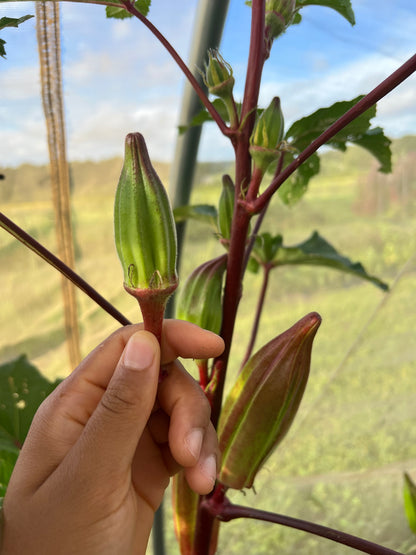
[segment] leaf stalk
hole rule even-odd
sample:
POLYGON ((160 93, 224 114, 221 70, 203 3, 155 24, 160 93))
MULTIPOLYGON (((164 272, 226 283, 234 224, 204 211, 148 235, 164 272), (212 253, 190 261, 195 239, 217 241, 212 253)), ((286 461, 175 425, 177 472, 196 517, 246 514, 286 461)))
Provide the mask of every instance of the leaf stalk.
POLYGON ((298 157, 282 171, 279 175, 274 178, 268 188, 254 201, 250 203, 244 200, 240 200, 240 203, 245 206, 249 213, 254 214, 259 213, 273 195, 291 174, 316 151, 333 137, 341 130, 403 82, 416 70, 416 53, 381 83, 376 87, 329 127, 304 150, 300 153, 298 157))

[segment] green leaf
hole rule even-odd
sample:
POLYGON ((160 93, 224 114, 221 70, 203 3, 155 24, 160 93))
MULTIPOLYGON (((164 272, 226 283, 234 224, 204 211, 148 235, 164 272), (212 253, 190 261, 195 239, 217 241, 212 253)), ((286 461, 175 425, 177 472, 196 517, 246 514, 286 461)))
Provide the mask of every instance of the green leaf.
MULTIPOLYGON (((304 150, 310 143, 320 135, 332 124, 363 98, 363 94, 350 101, 341 101, 335 103, 329 107, 320 109, 308 116, 302 118, 293 123, 286 133, 285 138, 291 145, 300 151, 304 150)), ((331 139, 329 143, 335 148, 342 149, 342 144, 358 133, 361 135, 367 131, 370 125, 370 121, 376 114, 376 108, 374 106, 357 118, 331 139)))
MULTIPOLYGON (((112 6, 106 6, 106 14, 107 18, 112 18, 123 19, 127 18, 132 17, 132 14, 127 11, 121 1, 116 1, 117 4, 120 4, 120 7, 112 6)), ((135 7, 143 16, 147 16, 151 4, 151 0, 137 0, 135 3, 135 7)))
MULTIPOLYGON (((18 456, 18 452, 14 453, 7 451, 0 451, 0 509, 2 505, 2 499, 5 495, 8 484, 14 467, 18 456)), ((1 521, 0 524, 1 527, 1 521)))
POLYGON ((273 261, 274 266, 291 265, 308 265, 329 267, 368 281, 372 283, 383 290, 388 290, 388 285, 376 277, 368 274, 361 263, 357 262, 353 263, 346 257, 338 253, 334 247, 315 231, 307 240, 293 247, 286 247, 282 245, 276 252, 273 261))
POLYGON ((256 237, 255 244, 253 250, 253 255, 257 263, 263 264, 267 264, 272 262, 279 248, 283 247, 283 239, 280 234, 273 236, 268 232, 264 232, 256 237))
POLYGON ((247 266, 247 270, 254 274, 257 274, 260 268, 260 264, 259 263, 252 255, 249 259, 247 266))
POLYGON ((0 447, 1 451, 15 452, 23 443, 35 413, 41 403, 60 381, 52 383, 40 374, 38 370, 28 362, 25 355, 0 366, 0 447))
MULTIPOLYGON (((380 163, 380 171, 387 173, 391 171, 391 141, 384 134, 383 130, 379 127, 371 128, 371 119, 376 116, 376 106, 372 106, 325 143, 336 150, 345 151, 348 144, 355 144, 368 150, 380 163)), ((335 102, 332 106, 320 109, 310 115, 300 119, 293 123, 286 133, 285 139, 291 147, 299 152, 303 151, 331 125, 356 104, 364 96, 362 95, 350 101, 335 102)), ((319 171, 319 164, 316 159, 307 165, 303 164, 293 177, 289 179, 288 183, 282 186, 280 194, 282 200, 288 204, 292 204, 298 200, 306 190, 309 179, 319 171)), ((287 153, 285 161, 290 162, 287 153)))
POLYGON ((403 494, 404 500, 404 507, 406 516, 411 530, 416 534, 416 486, 409 475, 405 472, 404 474, 403 494))
POLYGON ((200 205, 189 205, 177 207, 173 210, 175 222, 180 222, 185 221, 189 219, 196 220, 208 224, 217 230, 217 210, 215 206, 202 204, 200 205))
MULTIPOLYGON (((307 190, 310 179, 319 173, 320 169, 320 159, 317 153, 313 153, 282 185, 278 191, 279 196, 284 203, 285 204, 291 206, 298 202, 307 190)), ((292 156, 292 160, 287 161, 291 161, 295 158, 292 156)))
POLYGON ((332 8, 345 18, 351 25, 355 25, 355 18, 354 14, 350 0, 297 0, 296 5, 298 9, 308 5, 315 5, 327 7, 332 8))
MULTIPOLYGON (((0 18, 0 30, 7 27, 16 27, 23 22, 33 17, 33 15, 26 15, 19 18, 14 18, 4 17, 0 18)), ((0 56, 5 58, 6 52, 4 46, 7 42, 3 39, 0 39, 0 56)))
POLYGON ((35 17, 32 15, 26 15, 19 18, 14 18, 4 17, 0 18, 0 30, 7 27, 18 27, 18 25, 29 19, 35 17))
POLYGON ((355 138, 353 142, 358 145, 366 149, 377 159, 380 164, 379 171, 385 173, 391 173, 392 169, 392 154, 390 146, 392 141, 384 135, 383 129, 376 127, 377 128, 370 129, 364 134, 355 138))

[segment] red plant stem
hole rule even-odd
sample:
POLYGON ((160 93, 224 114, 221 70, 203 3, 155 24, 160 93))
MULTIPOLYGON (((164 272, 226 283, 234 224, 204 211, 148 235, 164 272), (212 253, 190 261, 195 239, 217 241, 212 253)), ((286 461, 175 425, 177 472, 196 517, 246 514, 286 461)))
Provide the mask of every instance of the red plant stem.
POLYGON ((410 76, 416 69, 416 53, 394 72, 336 121, 325 131, 318 137, 290 164, 273 180, 268 188, 254 201, 249 203, 243 200, 239 201, 245 207, 249 213, 254 214, 259 213, 272 196, 289 176, 319 148, 346 126, 390 92, 410 76))
POLYGON ((152 303, 150 303, 150 310, 147 309, 147 304, 139 300, 139 302, 143 318, 144 328, 147 331, 151 332, 157 339, 160 346, 161 344, 163 322, 166 305, 166 303, 161 304, 156 306, 152 303))
POLYGON ((57 270, 75 285, 111 316, 123 325, 128 325, 132 323, 103 297, 89 284, 74 271, 30 235, 18 226, 11 220, 2 213, 0 213, 0 226, 57 270))
MULTIPOLYGON (((262 209, 257 219, 254 227, 245 253, 244 268, 247 266, 250 256, 252 250, 254 246, 256 238, 259 232, 261 226, 269 205, 270 199, 269 200, 262 209)), ((278 164, 276 169, 275 176, 279 175, 282 169, 283 165, 285 152, 283 151, 280 156, 278 164)))
POLYGON ((307 532, 342 544, 371 555, 403 555, 401 553, 369 541, 331 528, 303 520, 279 514, 238 505, 231 504, 228 500, 224 500, 223 504, 214 504, 210 507, 210 500, 207 500, 204 505, 204 510, 209 510, 220 520, 226 522, 239 518, 247 518, 265 521, 278 524, 307 532))
POLYGON ((161 289, 144 289, 128 287, 125 283, 124 286, 125 290, 134 297, 136 298, 140 306, 144 324, 144 329, 152 333, 153 333, 161 345, 162 330, 164 315, 167 303, 169 298, 177 288, 177 281, 168 287, 161 289))
POLYGON ((238 201, 244 194, 244 189, 251 180, 251 160, 249 152, 249 140, 255 120, 255 110, 257 106, 262 71, 264 63, 264 42, 265 0, 253 0, 252 7, 251 35, 244 96, 242 106, 241 119, 243 127, 240 134, 235 138, 236 170, 235 182, 236 190, 236 199, 230 241, 223 305, 223 320, 221 334, 225 343, 225 349, 223 353, 214 363, 214 374, 217 362, 221 369, 217 374, 218 379, 213 397, 212 414, 212 421, 216 427, 220 415, 226 371, 232 340, 237 311, 242 292, 242 280, 244 268, 244 254, 250 218, 245 209, 241 207, 238 201))
POLYGON ((197 368, 198 366, 199 378, 199 382, 202 389, 205 389, 208 384, 208 360, 204 359, 198 359, 200 360, 196 360, 197 368))
POLYGON ((252 354, 258 331, 260 320, 264 305, 265 298, 268 286, 270 273, 273 267, 270 263, 262 265, 263 273, 263 280, 256 309, 256 311, 251 333, 250 339, 245 356, 242 362, 241 367, 243 367, 252 354))
MULTIPOLYGON (((254 124, 262 71, 265 59, 264 50, 264 34, 265 0, 253 0, 249 55, 244 95, 241 114, 241 131, 233 137, 233 145, 235 149, 236 165, 235 180, 236 196, 228 257, 227 271, 223 302, 223 319, 221 332, 225 345, 224 353, 214 361, 213 372, 215 379, 215 390, 213 390, 211 420, 216 427, 221 410, 226 372, 239 302, 242 294, 242 280, 244 268, 244 255, 250 219, 251 217, 238 201, 244 198, 245 191, 251 179, 251 158, 249 152, 249 140, 254 124)), ((197 555, 208 555, 210 542, 214 521, 214 517, 200 505, 198 512, 193 553, 197 555)))
POLYGON ((171 44, 157 28, 142 14, 135 8, 134 3, 132 3, 127 0, 123 0, 123 4, 126 10, 140 20, 160 42, 166 49, 171 56, 182 71, 190 83, 203 104, 214 120, 217 124, 221 132, 226 136, 230 136, 234 134, 228 127, 212 104, 194 76, 185 63, 171 44))
POLYGON ((249 203, 253 201, 257 198, 259 189, 264 176, 264 172, 259 168, 255 166, 253 172, 250 184, 248 190, 246 198, 247 202, 249 203))
POLYGON ((249 217, 246 212, 237 206, 237 210, 234 213, 228 258, 227 273, 224 291, 223 310, 223 319, 221 333, 222 338, 224 339, 225 347, 223 354, 214 361, 213 374, 216 378, 215 389, 213 393, 212 410, 211 419, 214 425, 217 425, 221 409, 223 392, 227 365, 230 353, 231 345, 238 307, 242 293, 242 275, 244 259, 244 254, 249 223, 249 217))
POLYGON ((241 120, 244 124, 246 134, 250 135, 253 127, 256 115, 255 111, 257 104, 263 67, 265 59, 265 41, 264 37, 265 17, 265 0, 253 0, 252 5, 252 12, 250 42, 249 54, 246 77, 244 94, 241 112, 241 120))

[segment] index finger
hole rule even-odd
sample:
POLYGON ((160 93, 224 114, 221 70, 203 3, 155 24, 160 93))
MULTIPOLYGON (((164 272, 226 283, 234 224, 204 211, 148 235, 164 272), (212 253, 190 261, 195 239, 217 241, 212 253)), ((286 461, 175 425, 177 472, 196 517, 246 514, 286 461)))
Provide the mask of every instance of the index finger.
MULTIPOLYGON (((173 320, 164 320, 162 335, 161 364, 167 364, 179 357, 186 358, 199 358, 203 359, 215 357, 221 354, 224 348, 223 340, 217 335, 194 324, 185 321, 173 320)), ((143 324, 136 324, 123 327, 115 332, 88 355, 80 364, 70 377, 71 382, 85 379, 103 389, 107 386, 128 340, 132 334, 143 328, 143 324)))

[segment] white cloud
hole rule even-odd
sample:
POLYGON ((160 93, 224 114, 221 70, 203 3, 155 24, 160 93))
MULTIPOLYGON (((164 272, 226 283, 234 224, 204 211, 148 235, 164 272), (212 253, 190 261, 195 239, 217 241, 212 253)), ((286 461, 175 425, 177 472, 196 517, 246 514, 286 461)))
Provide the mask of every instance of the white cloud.
POLYGON ((219 131, 214 123, 209 124, 204 126, 201 137, 200 149, 199 150, 198 159, 204 161, 217 161, 232 160, 234 151, 229 140, 219 131))
MULTIPOLYGON (((127 132, 138 131, 144 133, 152 159, 169 160, 173 156, 183 76, 175 64, 154 37, 137 21, 106 20, 103 7, 62 2, 63 69, 69 155, 71 159, 103 158, 122 154, 124 138, 127 132)), ((395 58, 379 52, 366 53, 352 63, 350 58, 337 67, 330 67, 331 58, 325 48, 314 49, 305 47, 306 65, 312 66, 311 79, 299 78, 291 63, 278 67, 292 79, 284 81, 281 73, 276 78, 273 70, 266 72, 261 91, 261 104, 266 105, 275 94, 281 97, 287 125, 296 119, 339 100, 348 100, 369 91, 399 65, 397 58, 404 60, 411 52, 400 52, 401 40, 392 41, 392 35, 387 33, 383 40, 383 52, 391 51, 395 58)), ((32 61, 36 52, 36 39, 33 35, 31 43, 27 42, 16 65, 2 67, 0 74, 0 161, 15 164, 25 161, 45 162, 47 154, 37 66, 32 61)), ((378 115, 373 124, 383 126, 388 135, 396 136, 416 131, 416 112, 415 77, 412 77, 379 103, 378 115)), ((183 57, 187 58, 197 1, 183 0, 179 10, 177 3, 167 0, 153 3, 150 18, 172 42, 183 57)), ((200 153, 200 159, 220 160, 232 157, 232 150, 227 140, 217 130, 214 124, 209 124, 203 131, 200 153)), ((243 89, 246 59, 238 39, 241 31, 238 20, 229 22, 229 30, 233 33, 235 50, 236 95, 240 101, 243 89)), ((406 36, 406 44, 410 44, 416 17, 409 15, 405 19, 400 12, 400 26, 389 22, 389 29, 397 27, 395 37, 406 36)), ((16 10, 33 8, 32 2, 12 3, 16 10)), ((10 40, 10 53, 19 53, 10 40)), ((28 24, 22 31, 29 34, 31 28, 28 24)))
POLYGON ((39 69, 35 66, 26 66, 22 68, 8 67, 0 72, 0 97, 2 104, 10 100, 15 101, 26 100, 35 98, 39 98, 40 85, 39 76, 39 69))
POLYGON ((42 118, 36 118, 34 119, 26 119, 19 128, 9 129, 0 128, 0 145, 2 145, 0 160, 1 166, 15 166, 22 162, 35 163, 33 164, 45 163, 48 158, 45 123, 42 118))
POLYGON ((2 2, 0 5, 0 17, 17 17, 21 16, 23 12, 25 13, 33 13, 34 9, 34 2, 2 2))
POLYGON ((129 21, 123 20, 115 20, 113 24, 111 33, 112 39, 118 42, 124 40, 132 38, 133 33, 131 25, 129 25, 129 21))
POLYGON ((132 105, 126 105, 115 111, 113 104, 106 102, 100 102, 95 106, 93 111, 76 120, 76 125, 72 119, 68 142, 70 159, 100 159, 117 155, 122 155, 125 135, 130 132, 137 131, 143 134, 148 144, 150 156, 156 160, 171 160, 176 131, 175 127, 176 113, 172 113, 167 106, 158 104, 150 105, 137 109, 132 105))
MULTIPOLYGON (((328 106, 339 100, 350 100, 360 94, 368 93, 391 73, 397 69, 400 64, 396 61, 378 54, 363 57, 358 61, 350 63, 333 70, 325 72, 318 78, 280 83, 269 81, 263 84, 260 98, 261 104, 266 105, 274 95, 281 96, 287 127, 296 119, 310 114, 319 108, 328 106)), ((377 125, 384 125, 387 134, 392 133, 397 135, 414 132, 416 116, 411 116, 416 113, 415 77, 413 76, 378 103, 378 119, 373 122, 377 125)), ((402 55, 403 62, 411 55, 402 55)))

